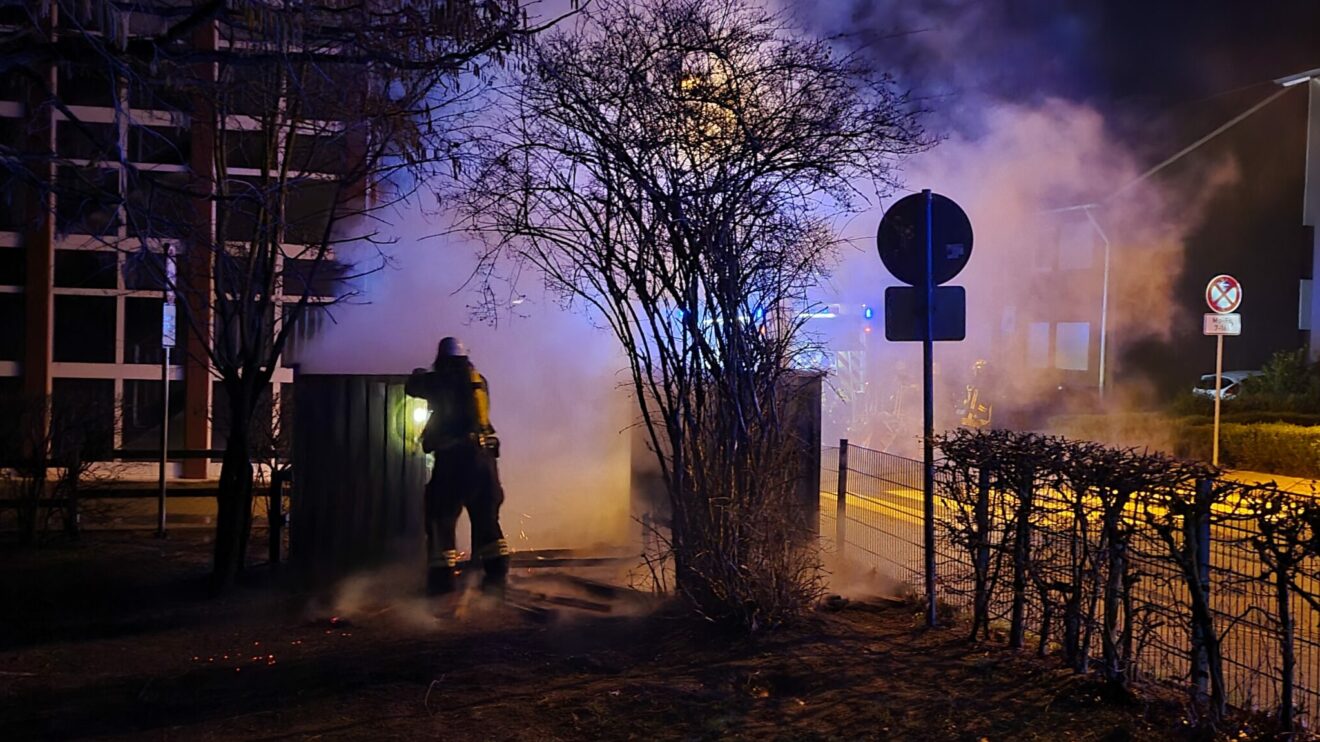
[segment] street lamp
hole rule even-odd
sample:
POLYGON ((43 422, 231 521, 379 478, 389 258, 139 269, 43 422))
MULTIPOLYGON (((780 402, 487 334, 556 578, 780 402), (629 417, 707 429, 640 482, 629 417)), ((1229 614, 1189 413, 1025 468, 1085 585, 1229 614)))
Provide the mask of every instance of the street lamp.
POLYGON ((1316 68, 1311 70, 1287 76, 1274 80, 1275 83, 1283 87, 1290 87, 1304 83, 1316 78, 1320 78, 1320 68, 1316 68))

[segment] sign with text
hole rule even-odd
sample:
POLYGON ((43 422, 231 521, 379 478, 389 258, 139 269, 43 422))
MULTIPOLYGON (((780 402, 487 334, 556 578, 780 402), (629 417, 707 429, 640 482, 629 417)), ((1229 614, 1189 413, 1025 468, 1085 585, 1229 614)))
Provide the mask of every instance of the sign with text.
POLYGON ((177 318, 175 296, 175 288, 177 280, 177 268, 175 252, 173 243, 164 244, 165 284, 163 288, 164 300, 162 309, 161 342, 161 348, 172 348, 176 346, 177 330, 177 318))
POLYGON ((1203 317, 1203 334, 1209 336, 1236 336, 1241 334, 1241 315, 1234 313, 1206 313, 1203 317))
POLYGON ((172 303, 163 305, 161 348, 174 348, 176 345, 177 331, 177 317, 176 306, 172 303))

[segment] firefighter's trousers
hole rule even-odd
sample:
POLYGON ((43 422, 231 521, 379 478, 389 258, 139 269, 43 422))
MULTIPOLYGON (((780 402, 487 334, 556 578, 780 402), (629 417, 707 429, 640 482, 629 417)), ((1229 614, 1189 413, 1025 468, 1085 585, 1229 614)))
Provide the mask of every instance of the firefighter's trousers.
POLYGON ((473 442, 436 449, 432 476, 426 488, 425 510, 428 557, 428 594, 441 594, 453 591, 458 553, 456 549, 456 526, 462 510, 467 509, 471 525, 473 560, 481 560, 484 568, 483 589, 498 590, 504 586, 509 567, 509 550, 498 521, 498 514, 504 498, 495 458, 489 451, 473 442))

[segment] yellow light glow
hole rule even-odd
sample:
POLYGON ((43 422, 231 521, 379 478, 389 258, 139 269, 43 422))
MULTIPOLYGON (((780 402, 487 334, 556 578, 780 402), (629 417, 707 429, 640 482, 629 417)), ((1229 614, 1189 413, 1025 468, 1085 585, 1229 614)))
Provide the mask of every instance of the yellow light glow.
POLYGON ((413 421, 418 424, 423 424, 428 421, 430 413, 429 409, 422 407, 415 407, 412 414, 413 421))

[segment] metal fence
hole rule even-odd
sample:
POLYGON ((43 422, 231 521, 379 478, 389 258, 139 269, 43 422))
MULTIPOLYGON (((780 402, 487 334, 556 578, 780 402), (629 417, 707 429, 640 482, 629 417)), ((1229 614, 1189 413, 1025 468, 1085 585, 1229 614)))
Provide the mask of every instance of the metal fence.
MULTIPOLYGON (((911 589, 919 593, 924 582, 923 559, 922 465, 919 461, 854 446, 825 446, 822 457, 821 536, 823 548, 851 584, 868 584, 879 590, 911 589), (842 488, 848 494, 841 501, 837 494, 842 488)), ((1229 703, 1244 709, 1271 709, 1279 706, 1282 654, 1273 586, 1261 577, 1264 568, 1248 540, 1255 534, 1249 518, 1225 518, 1210 530, 1210 603, 1222 641, 1224 671, 1229 703)), ((1131 589, 1135 671, 1145 677, 1187 685, 1192 678, 1188 590, 1154 532, 1132 513, 1125 521, 1133 528, 1130 565, 1135 581, 1131 589)), ((1312 728, 1320 717, 1320 613, 1294 595, 1296 676, 1295 705, 1312 728)), ((968 608, 972 599, 973 566, 968 552, 951 541, 948 528, 937 528, 936 586, 938 599, 957 608, 968 608)), ((1031 533, 1034 550, 1067 549, 1068 529, 1056 527, 1072 520, 1069 502, 1043 487, 1038 497, 1042 515, 1031 533)), ((960 505, 950 495, 949 482, 936 477, 936 524, 950 522, 960 505)), ((1039 597, 1032 595, 1027 605, 1028 626, 1038 626, 1044 605, 1039 597)), ((991 615, 1001 619, 1008 613, 1007 598, 1001 594, 993 600, 991 615)), ((1320 575, 1302 576, 1315 585, 1320 575)))

